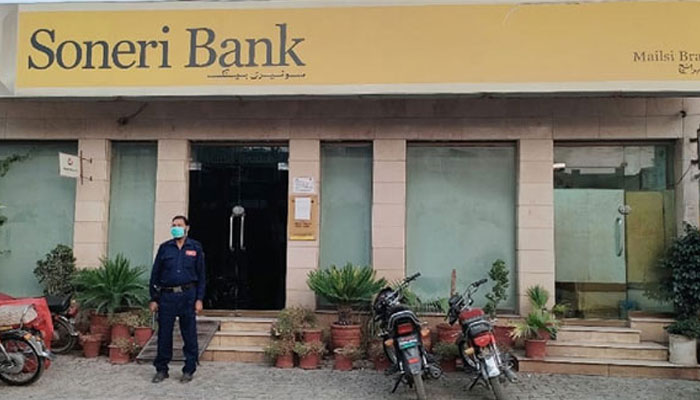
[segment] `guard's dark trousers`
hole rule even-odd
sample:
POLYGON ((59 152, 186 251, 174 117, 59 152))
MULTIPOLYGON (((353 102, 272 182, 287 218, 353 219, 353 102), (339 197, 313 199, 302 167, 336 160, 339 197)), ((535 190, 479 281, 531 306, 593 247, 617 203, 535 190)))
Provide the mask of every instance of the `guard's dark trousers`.
POLYGON ((196 325, 196 316, 194 308, 196 297, 196 288, 192 287, 180 293, 161 293, 158 303, 158 347, 154 365, 157 371, 168 372, 168 364, 172 358, 174 320, 179 316, 179 324, 184 343, 183 351, 185 358, 185 365, 182 369, 183 373, 194 373, 198 360, 198 349, 196 325))

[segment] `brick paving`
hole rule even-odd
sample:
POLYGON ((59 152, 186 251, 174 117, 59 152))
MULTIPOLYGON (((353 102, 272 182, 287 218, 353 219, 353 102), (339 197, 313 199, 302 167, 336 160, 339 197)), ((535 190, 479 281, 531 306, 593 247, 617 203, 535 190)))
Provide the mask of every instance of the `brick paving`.
MULTIPOLYGON (((403 400, 416 398, 404 385, 394 395, 390 394, 391 379, 373 370, 356 370, 349 372, 337 372, 327 368, 313 371, 283 370, 257 365, 215 362, 202 362, 192 382, 188 384, 179 384, 180 364, 171 364, 171 378, 158 385, 149 383, 154 371, 151 365, 128 364, 124 366, 110 365, 106 358, 88 359, 72 356, 60 356, 38 382, 29 387, 8 387, 0 382, 0 399, 49 399, 64 400, 111 399, 128 400, 165 399, 308 399, 316 400, 375 399, 403 400)), ((590 376, 522 374, 517 384, 509 384, 506 389, 512 400, 596 400, 605 399, 640 400, 653 399, 665 400, 700 399, 700 382, 675 380, 594 377, 590 376)), ((493 399, 492 394, 479 386, 471 392, 466 391, 467 382, 463 373, 452 373, 436 381, 428 381, 426 386, 429 399, 469 399, 480 400, 493 399)))

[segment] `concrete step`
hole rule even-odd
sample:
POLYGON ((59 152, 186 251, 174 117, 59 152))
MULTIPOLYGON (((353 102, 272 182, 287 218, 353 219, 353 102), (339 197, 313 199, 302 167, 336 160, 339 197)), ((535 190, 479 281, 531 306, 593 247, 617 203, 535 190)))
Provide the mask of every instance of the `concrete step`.
POLYGON ((269 331, 218 331, 212 339, 211 344, 219 346, 264 346, 269 343, 271 336, 269 331))
POLYGON ((700 380, 700 366, 683 366, 672 364, 667 361, 636 360, 614 359, 584 359, 580 358, 547 356, 544 360, 535 360, 527 358, 521 353, 516 353, 519 366, 519 373, 574 374, 625 377, 638 377, 668 379, 700 380))
POLYGON ((230 346, 212 345, 210 344, 207 348, 202 357, 202 361, 225 361, 232 362, 255 363, 261 364, 265 362, 265 358, 264 351, 262 346, 230 346))
POLYGON ((637 329, 626 328, 622 327, 600 327, 578 326, 562 326, 557 334, 557 342, 581 342, 604 343, 640 343, 641 331, 637 329))
POLYGON ((270 331, 272 324, 277 320, 274 318, 265 318, 243 317, 228 317, 208 316, 198 317, 203 320, 214 320, 220 322, 220 331, 270 331))
POLYGON ((556 357, 568 357, 598 359, 646 360, 651 360, 664 361, 668 360, 668 347, 653 342, 631 343, 600 343, 564 341, 555 340, 547 342, 547 356, 556 357))

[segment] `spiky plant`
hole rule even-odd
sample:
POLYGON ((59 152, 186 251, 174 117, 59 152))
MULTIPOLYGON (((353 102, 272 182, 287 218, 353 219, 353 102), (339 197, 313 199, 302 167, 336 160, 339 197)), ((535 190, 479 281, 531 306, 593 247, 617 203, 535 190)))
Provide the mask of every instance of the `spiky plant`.
POLYGON ((99 313, 105 313, 109 314, 145 304, 148 298, 147 285, 143 278, 145 267, 131 267, 129 260, 119 253, 114 259, 102 258, 100 267, 95 269, 84 269, 79 271, 73 281, 77 294, 76 299, 83 307, 94 310, 99 313))
POLYGON ((554 318, 552 314, 544 310, 532 310, 522 321, 518 322, 513 325, 514 329, 510 335, 515 339, 521 338, 526 339, 544 339, 543 335, 555 336, 558 329, 558 321, 554 318))
POLYGON ((536 285, 527 289, 527 295, 531 303, 533 310, 546 310, 547 304, 550 294, 545 288, 540 285, 536 285))
POLYGON ((334 265, 324 269, 312 271, 308 274, 307 284, 316 294, 324 298, 329 302, 336 305, 338 309, 338 323, 344 325, 350 325, 353 306, 370 303, 372 297, 386 285, 385 279, 376 279, 376 272, 369 266, 362 267, 347 263, 344 267, 338 268, 334 265))

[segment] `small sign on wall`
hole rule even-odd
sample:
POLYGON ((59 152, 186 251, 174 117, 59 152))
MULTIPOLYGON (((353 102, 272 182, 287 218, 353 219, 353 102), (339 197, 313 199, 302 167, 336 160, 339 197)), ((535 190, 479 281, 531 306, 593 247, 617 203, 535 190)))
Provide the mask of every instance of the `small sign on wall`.
POLYGON ((316 240, 318 228, 318 199, 317 195, 311 195, 303 194, 301 195, 291 195, 289 199, 288 226, 289 236, 289 240, 302 241, 311 241, 316 240))
POLYGON ((81 168, 80 157, 78 156, 68 154, 59 152, 59 172, 60 176, 76 178, 80 177, 81 173, 81 168))

